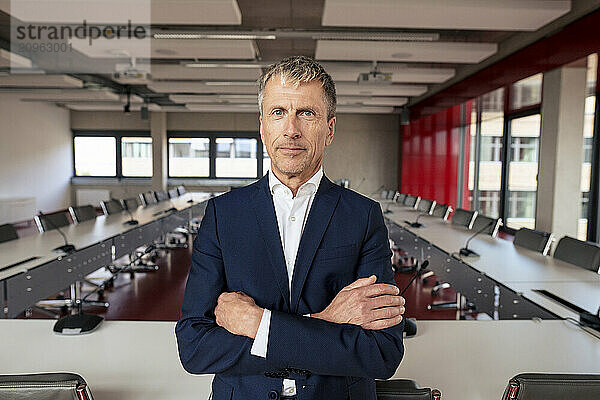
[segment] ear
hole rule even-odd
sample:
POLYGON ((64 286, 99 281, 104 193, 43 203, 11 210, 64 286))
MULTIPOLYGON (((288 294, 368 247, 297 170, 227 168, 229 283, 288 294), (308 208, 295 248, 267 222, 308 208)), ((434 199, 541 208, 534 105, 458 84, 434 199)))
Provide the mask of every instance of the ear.
POLYGON ((328 132, 326 137, 325 146, 329 146, 333 141, 335 130, 336 117, 332 117, 328 122, 328 132))
POLYGON ((264 144, 263 128, 262 121, 262 115, 260 115, 259 118, 259 130, 261 138, 261 140, 264 144))

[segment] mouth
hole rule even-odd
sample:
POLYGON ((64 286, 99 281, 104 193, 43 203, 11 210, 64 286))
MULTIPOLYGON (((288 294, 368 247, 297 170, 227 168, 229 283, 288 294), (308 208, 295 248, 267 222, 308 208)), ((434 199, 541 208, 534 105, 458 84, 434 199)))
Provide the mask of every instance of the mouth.
POLYGON ((306 150, 305 148, 297 147, 279 147, 278 150, 285 155, 294 156, 299 154, 306 150))

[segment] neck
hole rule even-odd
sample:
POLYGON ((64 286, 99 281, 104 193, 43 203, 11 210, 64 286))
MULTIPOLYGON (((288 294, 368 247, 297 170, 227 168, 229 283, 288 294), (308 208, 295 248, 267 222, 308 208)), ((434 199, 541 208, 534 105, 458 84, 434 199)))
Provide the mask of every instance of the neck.
POLYGON ((296 196, 297 192, 300 187, 314 176, 321 167, 321 163, 314 168, 309 171, 303 171, 300 173, 295 175, 293 174, 286 174, 278 170, 272 165, 271 170, 279 180, 283 184, 291 190, 294 197, 296 196))

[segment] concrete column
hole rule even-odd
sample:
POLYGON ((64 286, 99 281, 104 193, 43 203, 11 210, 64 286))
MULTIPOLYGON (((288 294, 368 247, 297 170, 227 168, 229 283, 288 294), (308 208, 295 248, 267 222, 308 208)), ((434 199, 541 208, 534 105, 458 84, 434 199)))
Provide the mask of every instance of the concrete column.
POLYGON ((567 235, 576 237, 581 207, 580 199, 581 195, 580 186, 582 162, 583 130, 586 76, 586 69, 581 67, 563 67, 545 73, 543 81, 542 115, 540 145, 540 162, 538 176, 538 186, 536 220, 536 229, 554 233, 557 239, 567 235))
POLYGON ((150 127, 152 139, 153 155, 153 165, 152 190, 158 191, 167 190, 167 181, 168 177, 167 162, 168 153, 167 148, 167 112, 150 112, 150 127))

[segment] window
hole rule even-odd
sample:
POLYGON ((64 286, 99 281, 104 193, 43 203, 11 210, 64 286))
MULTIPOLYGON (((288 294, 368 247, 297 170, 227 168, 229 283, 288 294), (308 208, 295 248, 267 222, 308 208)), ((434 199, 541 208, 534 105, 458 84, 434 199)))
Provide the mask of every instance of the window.
POLYGON ((174 177, 209 177, 210 163, 209 149, 210 143, 210 138, 177 138, 168 138, 169 166, 169 176, 174 177))
POLYGON ((74 168, 76 176, 117 176, 116 137, 83 136, 74 136, 74 168))
POLYGON ((236 178, 241 177, 256 178, 258 173, 257 166, 257 139, 243 138, 216 138, 216 177, 236 178))
POLYGON ((511 110, 516 110, 531 106, 541 104, 541 91, 543 75, 544 74, 540 73, 527 78, 526 78, 515 83, 511 86, 510 93, 510 102, 511 110))
POLYGON ((271 160, 267 152, 266 147, 263 143, 263 175, 266 174, 271 167, 271 160))
POLYGON ((151 177, 153 172, 152 157, 152 137, 121 137, 122 155, 122 175, 126 177, 151 177))

